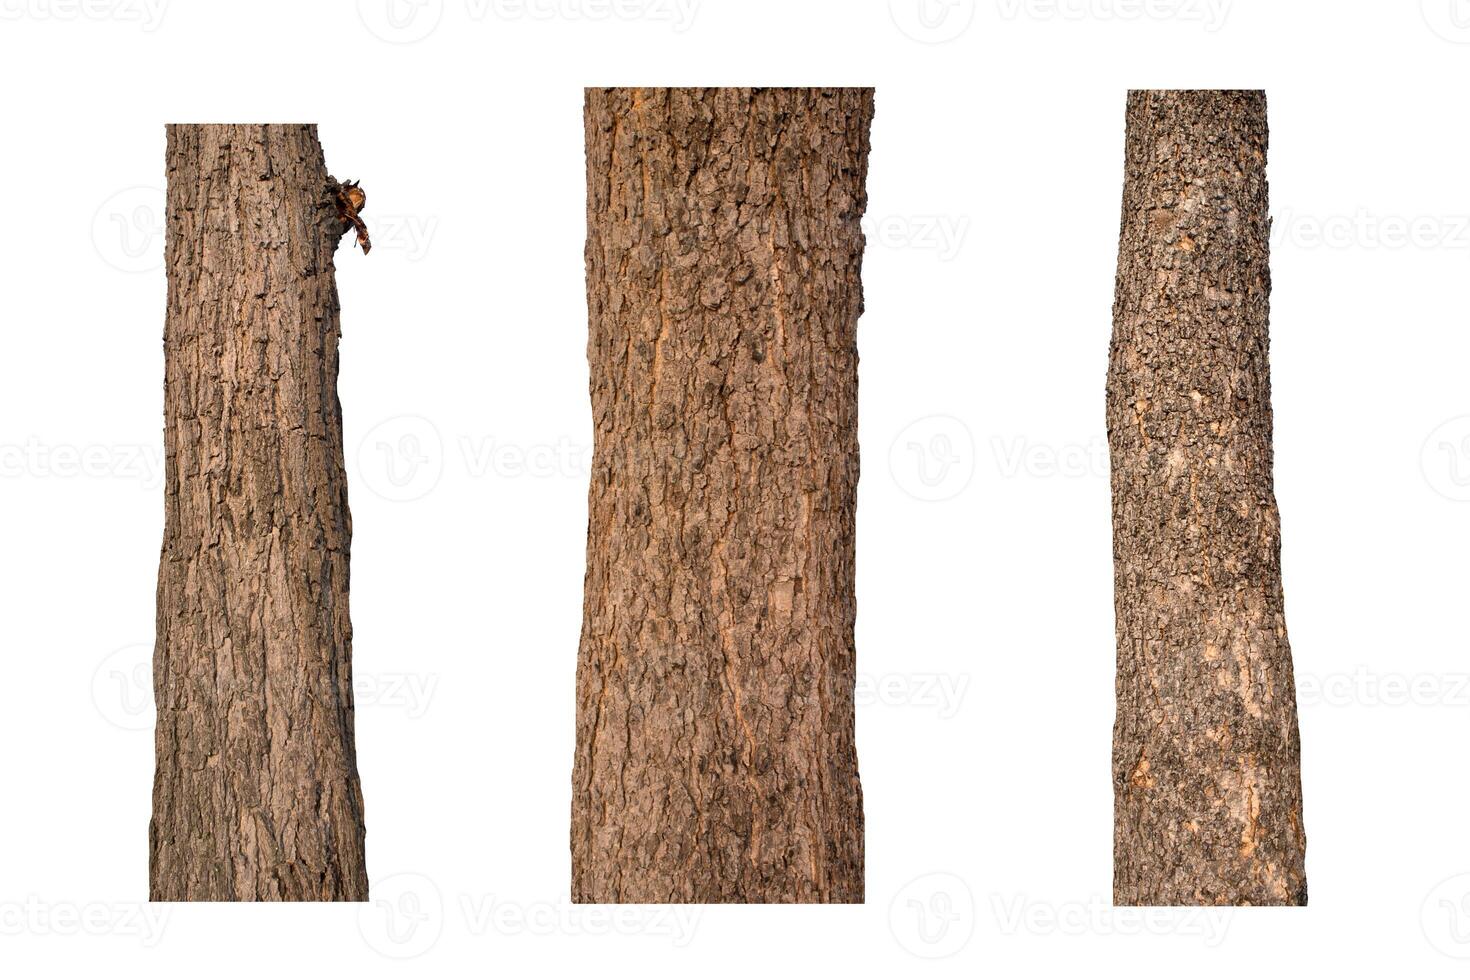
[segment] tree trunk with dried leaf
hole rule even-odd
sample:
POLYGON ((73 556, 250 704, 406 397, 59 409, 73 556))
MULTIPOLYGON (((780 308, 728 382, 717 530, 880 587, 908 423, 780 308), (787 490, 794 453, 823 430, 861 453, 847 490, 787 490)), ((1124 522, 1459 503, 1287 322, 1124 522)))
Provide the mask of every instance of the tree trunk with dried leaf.
POLYGON ((1274 497, 1268 338, 1269 290, 1266 99, 1255 91, 1130 92, 1127 109, 1126 170, 1107 399, 1112 475, 1117 663, 1113 772, 1115 793, 1114 900, 1119 905, 1303 905, 1307 897, 1297 712, 1281 585, 1279 517, 1274 497))
POLYGON ((339 322, 333 252, 344 229, 314 125, 172 125, 167 131, 167 310, 165 327, 166 523, 159 578, 154 676, 157 716, 153 820, 150 827, 150 895, 153 900, 367 900, 362 801, 354 748, 348 583, 350 526, 337 389, 339 322))
POLYGON ((854 740, 854 510, 858 474, 856 326, 861 309, 860 262, 872 91, 867 89, 612 89, 588 91, 585 108, 588 227, 586 258, 594 434, 584 618, 577 674, 577 746, 573 778, 571 895, 578 902, 857 902, 863 899, 863 814, 854 740))

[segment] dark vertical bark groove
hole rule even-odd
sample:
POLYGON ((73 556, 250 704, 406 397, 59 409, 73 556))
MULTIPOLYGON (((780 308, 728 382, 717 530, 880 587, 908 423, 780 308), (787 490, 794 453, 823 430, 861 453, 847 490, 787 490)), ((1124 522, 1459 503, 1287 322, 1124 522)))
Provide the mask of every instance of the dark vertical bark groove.
POLYGON ((579 653, 571 844, 574 900, 582 902, 857 902, 863 899, 863 816, 854 740, 854 511, 858 475, 856 325, 861 309, 860 264, 872 90, 865 89, 589 89, 585 104, 588 228, 586 267, 595 459, 590 489, 584 621, 579 653))
POLYGON ((1269 288, 1266 99, 1256 91, 1130 92, 1127 110, 1126 169, 1107 398, 1112 475, 1117 663, 1113 773, 1115 794, 1114 901, 1123 905, 1298 905, 1306 903, 1298 725, 1280 574, 1280 523, 1274 496, 1268 340, 1269 288))
POLYGON ((337 387, 339 320, 332 253, 343 231, 314 125, 170 125, 167 132, 167 310, 165 328, 166 522, 158 586, 154 679, 157 715, 153 818, 150 827, 150 894, 153 900, 366 900, 363 801, 354 753, 348 588, 350 528, 337 387))

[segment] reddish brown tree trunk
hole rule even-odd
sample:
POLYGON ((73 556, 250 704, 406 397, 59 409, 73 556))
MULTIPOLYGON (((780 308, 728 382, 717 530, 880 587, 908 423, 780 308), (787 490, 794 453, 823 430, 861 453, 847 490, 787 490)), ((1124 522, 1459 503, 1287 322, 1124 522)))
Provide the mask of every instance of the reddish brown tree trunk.
POLYGON ((588 91, 585 110, 588 224, 586 256, 595 459, 591 483, 585 610, 577 676, 577 735, 572 814, 573 898, 581 902, 855 902, 863 899, 863 816, 854 742, 854 509, 858 469, 855 331, 861 308, 860 267, 872 90, 614 89, 588 91))
POLYGON ((363 807, 354 752, 348 581, 350 527, 337 389, 339 321, 332 254, 343 229, 314 125, 176 125, 168 127, 167 312, 165 328, 166 524, 158 587, 154 685, 158 712, 153 817, 150 829, 150 895, 155 900, 366 900, 363 807))
POLYGON ((1107 400, 1112 472, 1117 658, 1117 707, 1113 759, 1115 795, 1114 901, 1126 905, 1299 905, 1307 902, 1297 712, 1281 585, 1279 518, 1273 492, 1268 330, 1269 290, 1266 99, 1260 91, 1131 92, 1128 101, 1126 171, 1107 400))

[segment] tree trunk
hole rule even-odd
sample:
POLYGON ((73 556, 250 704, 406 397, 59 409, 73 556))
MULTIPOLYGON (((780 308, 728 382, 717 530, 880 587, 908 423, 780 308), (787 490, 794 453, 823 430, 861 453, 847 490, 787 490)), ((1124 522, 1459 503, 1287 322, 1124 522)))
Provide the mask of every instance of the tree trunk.
POLYGON ((1268 340, 1269 291, 1266 99, 1254 91, 1130 92, 1127 111, 1126 170, 1107 399, 1112 473, 1117 664, 1113 773, 1115 793, 1114 902, 1121 905, 1304 905, 1306 901, 1298 726, 1280 575, 1279 518, 1273 492, 1268 340))
POLYGON ((354 751, 348 588, 350 528, 337 389, 339 318, 332 254, 344 228, 314 126, 174 125, 168 127, 167 310, 165 329, 166 523, 159 576, 154 677, 157 713, 154 809, 150 832, 150 893, 153 900, 366 900, 363 807, 354 751))
POLYGON ((854 512, 858 469, 855 327, 862 308, 860 270, 872 90, 866 89, 589 89, 585 104, 588 228, 586 257, 595 456, 589 499, 588 567, 577 679, 577 733, 572 816, 573 899, 580 902, 860 902, 863 898, 863 816, 854 742, 854 512))

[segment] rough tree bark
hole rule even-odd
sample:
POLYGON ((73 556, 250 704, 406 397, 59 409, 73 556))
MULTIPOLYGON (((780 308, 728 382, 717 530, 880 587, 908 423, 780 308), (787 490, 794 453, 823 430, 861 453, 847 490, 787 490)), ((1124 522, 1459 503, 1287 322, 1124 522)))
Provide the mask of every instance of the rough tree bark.
POLYGON ((1266 99, 1256 91, 1130 92, 1127 109, 1126 170, 1107 399, 1112 474, 1117 662, 1113 773, 1115 793, 1114 902, 1121 905, 1304 905, 1306 889, 1297 713, 1281 586, 1279 517, 1274 497, 1268 343, 1269 290, 1266 99))
POLYGON ((154 678, 157 712, 154 808, 150 831, 150 895, 155 900, 366 900, 363 809, 354 749, 348 592, 350 526, 337 389, 339 318, 332 254, 343 230, 314 125, 171 125, 167 130, 166 523, 158 587, 154 678))
POLYGON ((610 89, 586 93, 588 351, 595 438, 583 628, 579 652, 571 846, 575 902, 860 902, 863 897, 863 816, 854 741, 854 514, 858 467, 855 332, 862 305, 859 279, 872 90, 610 89))

